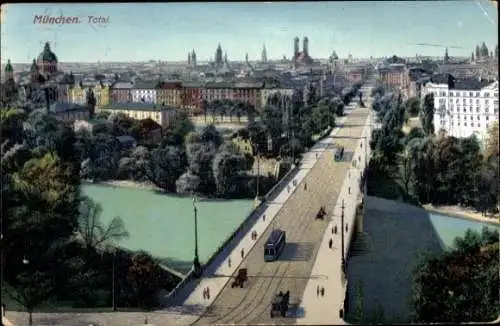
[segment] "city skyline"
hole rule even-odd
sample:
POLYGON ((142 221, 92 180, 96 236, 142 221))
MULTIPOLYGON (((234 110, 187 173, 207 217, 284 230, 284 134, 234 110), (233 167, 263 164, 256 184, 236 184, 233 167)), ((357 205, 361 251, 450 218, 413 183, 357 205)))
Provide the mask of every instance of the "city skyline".
POLYGON ((485 42, 492 51, 497 43, 498 15, 494 6, 488 1, 380 2, 347 2, 273 3, 189 3, 155 4, 110 4, 14 5, 2 6, 2 64, 9 59, 14 63, 30 63, 41 51, 45 42, 49 42, 61 62, 116 62, 158 60, 165 61, 186 61, 188 52, 195 49, 199 61, 207 61, 212 58, 219 42, 230 60, 243 61, 247 52, 250 60, 260 60, 262 45, 266 44, 267 56, 270 60, 292 57, 294 37, 308 37, 311 57, 326 58, 335 50, 340 57, 347 57, 350 53, 355 57, 379 57, 392 55, 409 56, 421 55, 442 56, 447 46, 450 56, 469 56, 478 43, 485 42), (41 24, 38 17, 78 17, 80 23, 58 25, 52 24, 41 24), (93 22, 89 23, 89 16, 94 16, 93 22))

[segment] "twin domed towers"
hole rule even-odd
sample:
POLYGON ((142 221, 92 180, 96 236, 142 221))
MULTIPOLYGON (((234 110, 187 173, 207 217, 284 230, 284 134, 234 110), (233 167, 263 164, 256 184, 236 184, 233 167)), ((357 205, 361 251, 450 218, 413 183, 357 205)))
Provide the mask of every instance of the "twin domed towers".
MULTIPOLYGON (((296 58, 300 55, 299 43, 300 41, 298 37, 295 37, 294 40, 294 53, 293 57, 296 58)), ((308 38, 307 36, 303 38, 303 42, 302 53, 306 56, 310 55, 309 54, 308 49, 308 38)))

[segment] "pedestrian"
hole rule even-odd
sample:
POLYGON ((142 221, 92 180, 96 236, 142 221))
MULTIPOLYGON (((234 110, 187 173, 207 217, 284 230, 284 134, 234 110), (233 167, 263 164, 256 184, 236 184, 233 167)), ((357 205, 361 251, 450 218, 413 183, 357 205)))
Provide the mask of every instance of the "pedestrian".
POLYGON ((203 299, 206 300, 207 296, 206 288, 204 288, 203 291, 203 299))
POLYGON ((307 183, 304 183, 304 190, 307 190, 307 183))
POLYGON ((263 220, 264 222, 266 218, 266 214, 263 214, 262 218, 263 220))
POLYGON ((229 256, 228 261, 228 265, 231 269, 231 259, 229 256))
POLYGON ((287 190, 289 194, 290 192, 290 186, 287 186, 287 190))
POLYGON ((207 294, 206 292, 207 295, 207 299, 210 299, 210 290, 208 286, 206 290, 207 290, 207 294))
POLYGON ((318 157, 318 153, 315 154, 317 160, 318 157))
POLYGON ((351 192, 351 188, 349 186, 348 188, 348 194, 352 193, 351 192))
POLYGON ((345 231, 348 232, 348 224, 346 224, 345 231))
POLYGON ((334 234, 334 228, 332 226, 331 233, 334 234))
POLYGON ((244 258, 244 250, 242 247, 241 252, 241 258, 244 258))
POLYGON ((317 297, 319 297, 320 292, 320 288, 318 284, 317 286, 317 297))
POLYGON ((325 292, 325 291, 324 287, 321 287, 321 297, 323 297, 325 292))
POLYGON ((337 225, 335 225, 334 229, 334 233, 337 234, 337 225))
POLYGON ((332 249, 333 244, 333 240, 330 238, 329 243, 329 248, 332 249))

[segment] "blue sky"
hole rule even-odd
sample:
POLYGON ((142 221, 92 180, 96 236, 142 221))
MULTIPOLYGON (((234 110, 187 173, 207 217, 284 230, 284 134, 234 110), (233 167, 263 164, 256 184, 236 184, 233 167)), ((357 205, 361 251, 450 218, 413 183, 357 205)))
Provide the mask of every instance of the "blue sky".
POLYGON ((477 43, 484 41, 492 50, 497 43, 498 16, 495 7, 487 0, 464 0, 460 1, 393 1, 256 3, 212 3, 78 4, 36 5, 10 4, 2 8, 1 49, 2 64, 9 58, 16 63, 29 62, 41 52, 44 42, 48 41, 61 62, 129 61, 158 60, 176 61, 186 60, 188 51, 194 48, 200 61, 212 58, 219 41, 231 60, 243 60, 247 51, 251 60, 259 59, 263 44, 267 46, 268 58, 290 57, 293 47, 293 38, 308 36, 310 53, 315 57, 328 57, 334 49, 342 58, 351 53, 354 57, 385 56, 396 54, 403 56, 426 55, 443 55, 445 46, 450 46, 449 55, 469 55, 477 43), (66 25, 42 25, 32 23, 35 15, 61 16, 77 16, 81 18, 82 24, 66 25), (93 25, 88 23, 88 15, 99 16, 109 16, 109 24, 93 25), (411 43, 435 43, 443 47, 422 47, 411 43))

